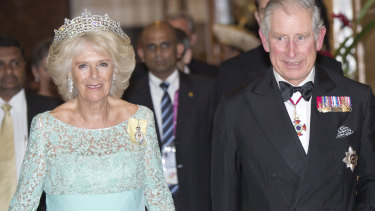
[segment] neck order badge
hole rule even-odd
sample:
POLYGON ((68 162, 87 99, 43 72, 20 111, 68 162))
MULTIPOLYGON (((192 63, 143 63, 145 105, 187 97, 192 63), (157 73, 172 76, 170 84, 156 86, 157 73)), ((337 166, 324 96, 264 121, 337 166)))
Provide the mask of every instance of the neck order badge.
POLYGON ((310 100, 310 99, 312 95, 312 91, 314 86, 312 82, 310 81, 306 83, 301 87, 295 87, 283 81, 279 81, 280 89, 284 102, 289 100, 293 105, 294 107, 293 120, 294 118, 293 125, 298 136, 302 136, 304 134, 302 133, 306 131, 306 124, 302 123, 297 114, 297 110, 296 107, 302 98, 307 101, 310 100), (295 103, 291 98, 294 92, 298 92, 297 91, 301 93, 301 96, 295 103))

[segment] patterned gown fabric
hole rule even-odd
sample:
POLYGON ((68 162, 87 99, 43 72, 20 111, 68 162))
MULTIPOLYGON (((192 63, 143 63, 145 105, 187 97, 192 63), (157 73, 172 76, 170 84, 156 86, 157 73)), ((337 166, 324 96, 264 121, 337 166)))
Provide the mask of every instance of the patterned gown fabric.
POLYGON ((117 125, 101 129, 88 129, 78 128, 62 122, 51 115, 47 112, 40 114, 33 119, 30 138, 22 169, 19 184, 15 195, 11 202, 10 210, 36 210, 43 189, 46 193, 47 211, 59 211, 68 210, 73 211, 84 210, 97 211, 101 210, 122 211, 145 211, 145 206, 150 210, 174 210, 173 200, 164 179, 162 170, 160 153, 156 135, 154 119, 152 112, 147 107, 139 106, 138 111, 129 119, 117 125), (129 128, 138 128, 144 135, 142 141, 136 137, 135 132, 129 128), (141 126, 132 124, 136 122, 142 122, 141 126))

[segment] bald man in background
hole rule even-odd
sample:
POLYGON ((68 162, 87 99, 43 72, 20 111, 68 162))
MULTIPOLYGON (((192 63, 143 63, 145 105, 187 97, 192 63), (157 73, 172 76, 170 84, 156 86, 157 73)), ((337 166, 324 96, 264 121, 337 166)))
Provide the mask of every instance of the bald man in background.
POLYGON ((140 39, 140 46, 137 52, 149 71, 136 82, 131 83, 123 98, 130 102, 147 106, 154 111, 158 137, 164 161, 163 167, 168 185, 173 195, 176 211, 211 211, 210 183, 211 137, 214 95, 214 81, 209 78, 191 74, 186 74, 177 69, 177 61, 183 50, 182 44, 177 41, 176 29, 166 22, 156 22, 144 27, 140 39), (163 109, 166 101, 170 101, 170 108, 173 112, 172 118, 163 118, 170 114, 163 109), (169 130, 165 128, 173 118, 173 127, 169 130), (172 174, 167 172, 178 172, 172 174), (165 101, 165 97, 170 99, 165 101))

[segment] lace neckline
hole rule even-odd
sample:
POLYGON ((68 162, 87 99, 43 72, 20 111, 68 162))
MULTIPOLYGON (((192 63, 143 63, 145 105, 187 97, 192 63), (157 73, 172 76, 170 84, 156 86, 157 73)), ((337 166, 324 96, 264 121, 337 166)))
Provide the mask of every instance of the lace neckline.
POLYGON ((75 126, 62 121, 59 119, 50 114, 50 111, 48 111, 46 112, 48 117, 55 121, 59 124, 66 127, 69 127, 80 130, 107 130, 112 129, 119 126, 127 124, 127 123, 129 119, 134 117, 137 116, 141 109, 141 108, 138 104, 137 106, 138 108, 136 112, 127 119, 115 125, 103 128, 84 128, 75 126))

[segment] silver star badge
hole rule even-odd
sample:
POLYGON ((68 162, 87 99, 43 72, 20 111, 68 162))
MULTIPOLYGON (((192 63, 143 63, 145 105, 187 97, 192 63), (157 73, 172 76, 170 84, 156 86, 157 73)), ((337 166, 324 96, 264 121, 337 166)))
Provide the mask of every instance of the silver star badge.
POLYGON ((349 146, 348 152, 345 152, 346 155, 344 159, 343 160, 344 164, 345 162, 348 169, 349 167, 353 173, 354 172, 354 168, 356 167, 358 160, 358 156, 351 146, 349 146))

